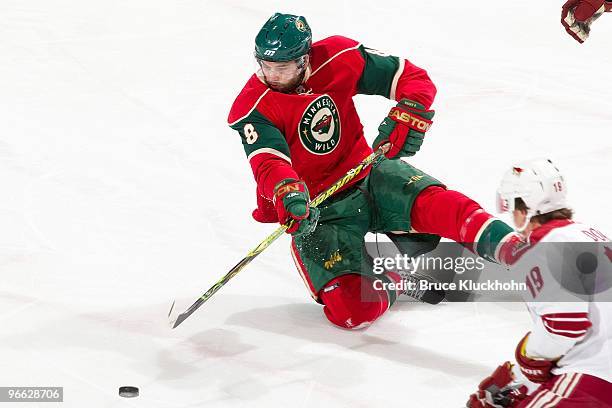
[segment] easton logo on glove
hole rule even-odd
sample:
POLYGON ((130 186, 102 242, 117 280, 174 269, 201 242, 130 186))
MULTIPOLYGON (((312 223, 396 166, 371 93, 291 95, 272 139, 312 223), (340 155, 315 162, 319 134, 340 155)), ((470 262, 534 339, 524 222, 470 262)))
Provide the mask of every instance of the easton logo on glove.
POLYGON ((274 196, 275 202, 277 197, 281 197, 287 195, 287 199, 297 195, 297 192, 304 191, 299 184, 295 183, 288 183, 290 184, 281 185, 277 187, 277 188, 274 196), (292 192, 292 196, 288 194, 292 192))
POLYGON ((408 126, 414 129, 418 130, 422 132, 426 132, 431 126, 432 122, 421 118, 417 116, 412 115, 406 111, 402 111, 397 107, 395 107, 390 110, 389 117, 399 122, 403 122, 408 126))
POLYGON ((422 104, 406 99, 402 99, 396 106, 392 108, 386 118, 383 120, 378 129, 379 133, 373 144, 373 148, 377 149, 388 142, 391 146, 385 154, 386 157, 391 159, 410 156, 414 155, 420 148, 423 142, 425 133, 431 126, 435 111, 426 109, 422 104))
POLYGON ((309 207, 309 194, 305 183, 301 180, 285 179, 280 182, 274 189, 274 202, 279 222, 288 225, 286 232, 296 236, 307 234, 313 231, 316 227, 319 215, 319 209, 309 207))

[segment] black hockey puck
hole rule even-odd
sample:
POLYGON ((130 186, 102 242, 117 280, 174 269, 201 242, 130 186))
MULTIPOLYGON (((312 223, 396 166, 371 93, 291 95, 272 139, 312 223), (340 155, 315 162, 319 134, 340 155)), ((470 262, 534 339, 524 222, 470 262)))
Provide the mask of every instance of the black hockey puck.
POLYGON ((130 398, 136 397, 139 395, 139 391, 138 387, 130 386, 121 386, 119 389, 119 394, 121 397, 130 398))

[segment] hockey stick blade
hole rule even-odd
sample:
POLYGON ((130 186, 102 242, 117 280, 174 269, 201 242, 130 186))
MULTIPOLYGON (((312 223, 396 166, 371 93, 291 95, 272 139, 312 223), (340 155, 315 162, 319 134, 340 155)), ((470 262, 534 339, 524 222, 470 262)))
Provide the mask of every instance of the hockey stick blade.
POLYGON ((179 314, 178 309, 175 308, 176 301, 173 301, 168 316, 169 324, 172 329, 176 328, 179 325, 188 317, 199 307, 201 303, 199 298, 198 300, 184 312, 179 314))
POLYGON ((192 314, 204 303, 211 297, 232 278, 254 259, 259 254, 277 238, 282 235, 287 227, 282 225, 263 241, 236 265, 188 308, 184 312, 179 314, 174 301, 168 315, 170 326, 174 329, 192 314))
POLYGON ((169 324, 171 328, 174 328, 178 317, 178 315, 174 314, 173 313, 176 302, 175 299, 172 303, 172 304, 168 313, 168 318, 169 324))

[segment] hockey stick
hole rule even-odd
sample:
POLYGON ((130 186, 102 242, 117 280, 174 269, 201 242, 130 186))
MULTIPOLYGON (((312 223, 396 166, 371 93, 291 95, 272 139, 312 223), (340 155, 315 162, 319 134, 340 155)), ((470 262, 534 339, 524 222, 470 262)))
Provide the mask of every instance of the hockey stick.
MULTIPOLYGON (((262 241, 253 249, 225 275, 218 281, 207 291, 202 295, 185 311, 177 315, 178 312, 173 313, 176 301, 172 303, 168 316, 170 325, 174 329, 192 314, 203 304, 231 279, 243 269, 256 257, 268 247, 285 232, 289 225, 282 225, 262 241)), ((377 159, 387 151, 386 144, 368 156, 355 167, 351 169, 341 178, 334 183, 327 189, 315 197, 309 204, 312 207, 316 207, 352 180, 366 168, 376 161, 377 159)))

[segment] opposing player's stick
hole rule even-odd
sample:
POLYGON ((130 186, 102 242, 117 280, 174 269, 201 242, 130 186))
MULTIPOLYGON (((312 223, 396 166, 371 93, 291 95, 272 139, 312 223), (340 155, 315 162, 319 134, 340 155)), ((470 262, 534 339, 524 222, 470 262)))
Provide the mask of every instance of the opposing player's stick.
MULTIPOLYGON (((175 300, 172 304, 168 316, 171 327, 175 328, 179 325, 193 313, 231 279, 243 269, 256 257, 281 236, 290 225, 283 225, 278 228, 261 242, 253 249, 225 275, 207 291, 201 296, 186 310, 182 313, 174 312, 175 300)), ((316 207, 352 180, 375 161, 388 150, 388 145, 384 145, 368 156, 355 167, 350 170, 341 178, 334 183, 327 189, 314 198, 309 204, 312 207, 316 207)))

